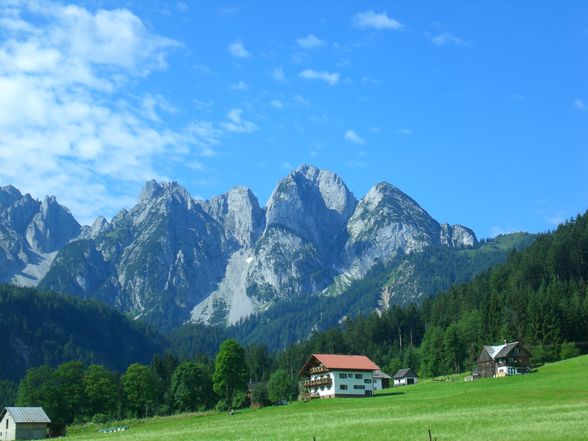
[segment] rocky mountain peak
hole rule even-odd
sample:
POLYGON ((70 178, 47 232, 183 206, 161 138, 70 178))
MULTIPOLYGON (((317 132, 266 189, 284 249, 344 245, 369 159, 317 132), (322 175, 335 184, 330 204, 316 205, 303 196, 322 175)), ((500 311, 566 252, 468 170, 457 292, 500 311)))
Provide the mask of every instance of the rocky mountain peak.
POLYGON ((345 225, 355 208, 357 201, 340 177, 330 171, 322 170, 310 165, 302 165, 280 181, 274 190, 268 202, 266 219, 267 227, 276 226, 284 227, 326 249, 330 248, 345 230, 345 225))
POLYGON ((151 180, 146 183, 141 192, 138 204, 149 205, 161 199, 165 199, 169 200, 174 199, 177 201, 186 205, 192 205, 193 201, 192 198, 185 188, 180 185, 176 182, 158 182, 154 180, 151 180))
POLYGON ((213 197, 210 201, 202 201, 201 204, 207 213, 224 227, 231 236, 235 237, 242 246, 251 246, 257 239, 261 233, 265 222, 263 209, 260 208, 258 200, 250 189, 242 186, 238 186, 231 189, 226 193, 218 196, 213 197))
POLYGON ((22 198, 21 192, 12 185, 8 185, 0 187, 0 208, 4 209, 8 207, 13 204, 17 200, 22 198))

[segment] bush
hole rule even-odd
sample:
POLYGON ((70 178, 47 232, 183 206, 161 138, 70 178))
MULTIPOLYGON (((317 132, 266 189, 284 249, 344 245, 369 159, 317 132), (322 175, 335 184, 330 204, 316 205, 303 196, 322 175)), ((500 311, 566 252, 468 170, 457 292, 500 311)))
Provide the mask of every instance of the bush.
POLYGON ((224 412, 228 410, 228 406, 225 400, 224 399, 220 399, 215 406, 215 410, 219 412, 224 412))
POLYGON ((560 359, 563 360, 579 356, 580 352, 575 343, 571 342, 565 342, 561 344, 560 353, 560 359))
POLYGON ((96 413, 91 419, 91 421, 92 423, 100 425, 100 424, 104 424, 110 421, 110 417, 108 415, 101 413, 96 413))
POLYGON ((241 392, 236 392, 234 397, 233 400, 233 408, 236 409, 241 409, 246 408, 250 406, 250 400, 246 393, 239 391, 241 392))

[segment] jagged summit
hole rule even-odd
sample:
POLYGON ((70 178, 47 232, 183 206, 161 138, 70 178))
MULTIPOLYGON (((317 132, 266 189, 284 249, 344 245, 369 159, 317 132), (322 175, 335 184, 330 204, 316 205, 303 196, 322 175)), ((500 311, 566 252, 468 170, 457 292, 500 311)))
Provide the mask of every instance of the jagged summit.
POLYGON ((304 163, 284 177, 277 183, 264 209, 251 189, 238 186, 208 200, 196 200, 177 182, 146 181, 135 205, 119 212, 111 221, 99 216, 92 225, 81 229, 71 214, 51 196, 40 202, 10 186, 0 188, 0 266, 2 280, 39 285, 44 288, 100 299, 135 317, 144 318, 164 329, 176 326, 188 320, 209 324, 233 324, 252 314, 259 313, 284 300, 322 292, 335 285, 340 287, 362 277, 375 265, 409 253, 418 252, 429 246, 468 247, 477 244, 473 231, 459 225, 441 225, 410 197, 388 182, 380 182, 358 201, 338 174, 304 163))

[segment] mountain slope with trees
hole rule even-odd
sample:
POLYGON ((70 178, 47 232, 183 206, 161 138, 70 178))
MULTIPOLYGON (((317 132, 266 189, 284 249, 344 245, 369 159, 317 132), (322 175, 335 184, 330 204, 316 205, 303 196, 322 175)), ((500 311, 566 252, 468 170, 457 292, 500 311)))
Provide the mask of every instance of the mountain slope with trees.
POLYGON ((150 361, 154 353, 162 352, 163 338, 140 322, 130 320, 110 307, 97 302, 51 293, 42 292, 31 288, 19 288, 7 285, 0 285, 0 333, 3 337, 0 341, 0 379, 19 380, 28 368, 46 364, 54 366, 67 361, 76 360, 87 364, 98 363, 122 372, 130 363, 150 361))
POLYGON ((448 291, 436 297, 427 299, 420 305, 394 306, 380 316, 376 313, 344 321, 341 325, 322 332, 315 333, 306 341, 292 346, 278 356, 278 366, 292 373, 314 352, 353 353, 365 354, 392 373, 401 366, 416 367, 423 376, 434 376, 472 369, 483 344, 500 344, 504 339, 521 341, 534 354, 533 361, 537 363, 565 358, 588 351, 588 231, 588 212, 560 226, 555 232, 539 235, 534 243, 523 251, 511 253, 507 262, 479 275, 471 282, 452 286, 448 291))

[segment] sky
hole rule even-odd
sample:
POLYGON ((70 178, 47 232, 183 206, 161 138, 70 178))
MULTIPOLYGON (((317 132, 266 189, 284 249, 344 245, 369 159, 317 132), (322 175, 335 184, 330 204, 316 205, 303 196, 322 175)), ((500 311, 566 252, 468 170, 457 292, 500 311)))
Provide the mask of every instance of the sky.
POLYGON ((71 2, 1 0, 0 5, 0 185, 11 184, 37 198, 52 194, 84 224, 90 224, 99 214, 109 218, 135 203, 143 185, 149 179, 178 181, 195 197, 207 199, 240 184, 251 188, 264 206, 278 180, 304 162, 337 172, 359 200, 378 182, 388 181, 412 197, 438 221, 467 225, 481 238, 514 231, 544 232, 588 209, 588 1, 570 1, 340 1, 85 1, 71 2))

